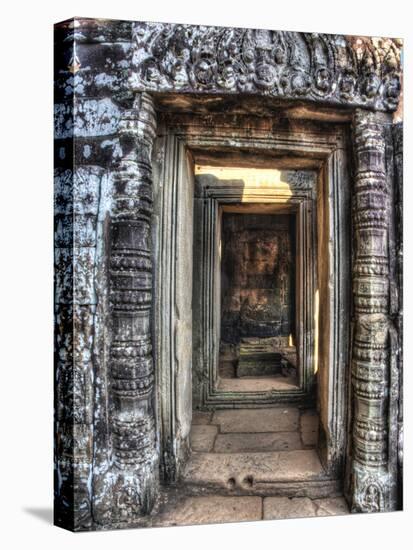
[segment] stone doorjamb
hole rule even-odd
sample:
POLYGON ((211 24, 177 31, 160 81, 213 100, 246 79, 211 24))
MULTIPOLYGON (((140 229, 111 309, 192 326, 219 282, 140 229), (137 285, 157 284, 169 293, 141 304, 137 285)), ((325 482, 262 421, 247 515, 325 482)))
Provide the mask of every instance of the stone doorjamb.
MULTIPOLYGON (((325 312, 331 320, 328 327, 329 339, 323 384, 328 393, 321 429, 323 444, 321 449, 323 462, 332 476, 343 475, 346 423, 349 350, 350 304, 350 219, 348 165, 348 137, 344 127, 332 124, 322 133, 315 124, 297 124, 287 131, 253 117, 219 117, 218 129, 213 115, 206 116, 159 115, 157 147, 154 161, 158 175, 155 184, 156 192, 165 198, 157 208, 156 224, 162 226, 172 251, 180 247, 176 232, 181 216, 176 194, 188 204, 182 185, 182 164, 190 156, 193 162, 217 162, 216 155, 221 159, 231 154, 231 161, 242 159, 242 151, 248 151, 252 156, 250 162, 253 167, 266 153, 268 166, 283 166, 291 182, 291 198, 301 210, 302 219, 310 218, 319 187, 319 207, 325 209, 326 227, 324 236, 328 287, 325 312), (303 180, 292 169, 298 158, 309 171, 308 178, 303 180), (314 171, 318 179, 314 185, 314 171)), ((155 359, 161 383, 158 389, 161 426, 169 425, 161 439, 165 442, 161 449, 162 456, 168 455, 168 470, 176 471, 179 467, 176 450, 170 451, 170 441, 175 441, 175 449, 180 446, 182 431, 171 428, 171 419, 183 419, 176 407, 179 398, 175 342, 180 339, 177 313, 183 309, 175 304, 175 296, 179 294, 180 281, 169 253, 163 250, 165 239, 159 234, 159 264, 154 268, 156 296, 169 295, 168 304, 162 304, 159 300, 155 306, 159 328, 156 338, 156 350, 155 359)), ((210 317, 213 269, 204 273, 194 272, 194 284, 199 290, 194 297, 193 307, 195 360, 213 367, 213 359, 208 354, 213 353, 214 339, 210 317)), ((187 378, 186 368, 192 369, 194 404, 214 407, 257 406, 257 398, 261 398, 263 407, 275 397, 264 395, 256 396, 228 395, 210 388, 210 375, 179 362, 179 377, 187 378)), ((195 202, 208 200, 212 196, 224 203, 238 202, 240 198, 240 185, 219 185, 219 181, 209 184, 205 181, 206 192, 195 191, 195 202)), ((272 189, 243 188, 243 198, 247 201, 273 203, 283 199, 272 189)), ((276 399, 303 400, 307 395, 309 387, 301 387, 294 392, 278 392, 276 399)), ((211 245, 202 244, 195 235, 194 245, 198 251, 208 251, 211 245)), ((303 339, 312 365, 313 341, 303 339)), ((317 240, 308 238, 306 254, 310 253, 317 240)), ((213 233, 214 221, 210 219, 206 225, 209 238, 213 233)), ((313 297, 309 297, 307 316, 313 316, 313 297)), ((304 227, 316 232, 310 221, 304 227)), ((199 208, 195 208, 194 216, 200 217, 199 208)), ((190 272, 186 278, 186 285, 190 286, 190 272)), ((314 263, 307 257, 308 265, 314 263)))

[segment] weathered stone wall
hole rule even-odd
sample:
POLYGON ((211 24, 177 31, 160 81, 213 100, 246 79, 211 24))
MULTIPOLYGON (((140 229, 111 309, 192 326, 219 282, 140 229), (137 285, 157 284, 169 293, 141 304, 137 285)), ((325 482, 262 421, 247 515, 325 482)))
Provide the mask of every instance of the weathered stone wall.
MULTIPOLYGON (((122 220, 126 200, 134 218, 147 202, 139 174, 139 159, 150 161, 144 145, 134 158, 139 138, 128 136, 128 128, 139 125, 143 133, 144 121, 137 122, 132 108, 134 99, 125 86, 125 67, 129 61, 131 23, 79 21, 73 20, 56 26, 55 71, 55 252, 56 386, 55 518, 59 525, 76 530, 127 520, 150 504, 142 500, 145 491, 138 476, 128 476, 134 453, 141 453, 141 445, 147 446, 144 426, 149 422, 149 438, 154 439, 153 413, 142 414, 151 404, 135 408, 132 416, 126 411, 137 397, 132 394, 148 391, 151 402, 153 382, 142 381, 139 367, 142 345, 135 350, 129 344, 131 339, 145 339, 144 325, 150 340, 150 300, 146 322, 133 321, 137 309, 147 286, 146 266, 141 265, 142 275, 138 280, 133 272, 135 259, 134 249, 147 249, 145 262, 150 264, 150 248, 139 232, 149 222, 142 221, 137 234, 130 233, 122 220), (122 320, 122 302, 133 304, 122 320), (119 268, 124 279, 116 273, 119 268)), ((149 351, 149 365, 143 367, 151 378, 150 342, 145 344, 149 351)), ((149 485, 149 492, 156 489, 156 481, 149 485)), ((145 470, 138 455, 139 468, 145 470)), ((156 477, 156 466, 150 470, 156 477)))
MULTIPOLYGON (((121 155, 117 135, 118 123, 122 108, 112 100, 112 90, 96 87, 94 92, 83 93, 82 77, 89 78, 89 71, 84 68, 81 79, 75 76, 79 70, 75 49, 76 22, 71 21, 56 27, 55 34, 55 297, 56 344, 55 375, 56 396, 55 483, 55 515, 57 524, 73 529, 86 529, 92 527, 93 492, 93 468, 107 463, 112 448, 107 436, 108 394, 107 364, 108 342, 108 241, 109 219, 112 202, 112 164, 121 155)), ((99 45, 89 43, 91 38, 86 38, 82 46, 89 53, 99 51, 99 45)))

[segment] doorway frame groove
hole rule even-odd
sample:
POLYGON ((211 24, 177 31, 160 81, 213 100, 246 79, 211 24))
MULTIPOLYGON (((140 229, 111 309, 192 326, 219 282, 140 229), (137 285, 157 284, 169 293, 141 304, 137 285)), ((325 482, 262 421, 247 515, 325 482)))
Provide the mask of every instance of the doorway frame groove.
MULTIPOLYGON (((350 204, 349 200, 350 184, 348 169, 351 161, 348 157, 349 129, 347 125, 332 123, 322 133, 298 124, 294 131, 286 132, 273 124, 270 132, 254 126, 255 117, 239 117, 231 124, 213 125, 213 115, 209 116, 209 131, 205 134, 202 115, 189 118, 186 114, 160 113, 154 157, 155 173, 154 181, 155 197, 158 185, 166 194, 167 185, 176 186, 176 180, 168 175, 159 186, 157 173, 161 173, 163 165, 168 164, 167 172, 174 175, 177 171, 176 164, 185 150, 195 164, 198 158, 214 160, 214 151, 234 153, 234 148, 253 150, 258 155, 266 148, 276 155, 273 160, 268 160, 275 168, 281 159, 292 152, 307 160, 306 169, 317 171, 317 186, 324 180, 327 185, 331 206, 328 211, 328 224, 333 247, 327 250, 336 269, 330 269, 333 289, 331 301, 334 334, 340 336, 337 342, 331 342, 333 332, 329 338, 331 346, 328 370, 328 417, 321 429, 321 458, 328 474, 336 478, 343 475, 345 463, 344 456, 348 438, 345 431, 349 376, 350 284, 350 225, 350 204), (175 156, 170 152, 179 150, 180 154, 175 156), (242 124, 249 120, 248 130, 242 124), (348 277, 339 277, 344 272, 348 272, 348 277)), ((226 396, 215 391, 206 391, 201 399, 206 406, 216 408, 253 407, 264 407, 277 401, 281 403, 294 400, 305 405, 309 392, 301 389, 294 393, 280 391, 276 396, 262 397, 257 406, 257 396, 226 396)), ((170 400, 174 368, 174 364, 164 360, 166 349, 175 336, 176 322, 169 323, 169 338, 164 339, 162 328, 155 337, 155 350, 163 350, 162 355, 155 354, 155 363, 160 373, 159 377, 165 380, 165 372, 170 381, 164 388, 158 388, 157 394, 160 402, 160 427, 171 422, 162 411, 173 411, 170 405, 161 405, 166 400, 170 400)), ((175 281, 173 262, 168 267, 160 267, 155 263, 155 286, 175 281), (156 276, 157 269, 167 277, 156 276)), ((227 190, 220 188, 218 201, 236 201, 240 198, 236 191, 227 190)), ((170 303, 156 306, 159 313, 155 320, 161 326, 167 310, 174 310, 174 304, 170 303)), ((178 452, 162 447, 160 453, 171 453, 168 461, 177 463, 178 452)), ((308 201, 315 190, 297 191, 299 199, 308 201)), ((177 219, 176 213, 170 214, 171 204, 167 200, 167 206, 162 207, 172 219, 177 219)), ((200 200, 212 200, 213 191, 209 190, 200 200)), ((177 440, 177 434, 173 430, 168 432, 173 440, 177 440)), ((154 297, 161 295, 160 290, 155 290, 154 297)), ((184 449, 189 449, 189 442, 183 444, 184 449)), ((205 343, 208 355, 211 346, 205 343)), ((289 169, 294 170, 294 158, 289 169)), ((215 286, 210 279, 207 286, 215 286)), ((206 278, 202 270, 200 277, 206 278)), ((195 399, 196 383, 193 389, 195 399)), ((160 439, 166 441, 165 434, 160 439)), ((175 288, 170 296, 175 295, 175 288)))

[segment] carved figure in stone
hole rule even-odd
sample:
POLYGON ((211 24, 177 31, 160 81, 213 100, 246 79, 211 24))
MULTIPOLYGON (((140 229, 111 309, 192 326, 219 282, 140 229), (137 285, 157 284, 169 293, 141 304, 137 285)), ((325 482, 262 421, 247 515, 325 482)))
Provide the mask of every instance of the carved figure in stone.
POLYGON ((370 512, 376 512, 380 511, 380 489, 376 484, 372 483, 367 486, 365 491, 364 504, 365 508, 370 512))

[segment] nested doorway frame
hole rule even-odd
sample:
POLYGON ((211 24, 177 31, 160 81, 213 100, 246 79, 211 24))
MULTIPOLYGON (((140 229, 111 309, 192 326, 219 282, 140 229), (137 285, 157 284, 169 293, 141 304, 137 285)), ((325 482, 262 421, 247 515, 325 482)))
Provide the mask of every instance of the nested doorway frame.
MULTIPOLYGON (((249 116, 247 124, 243 125, 242 118, 224 125, 218 122, 214 126, 209 117, 209 131, 205 132, 203 116, 197 117, 173 114, 164 116, 158 127, 154 156, 154 218, 153 227, 155 277, 154 298, 154 357, 156 366, 159 438, 162 476, 166 482, 176 481, 190 451, 189 437, 193 400, 200 399, 196 394, 198 383, 191 390, 192 362, 188 349, 202 345, 202 335, 192 338, 192 305, 196 317, 198 304, 191 304, 192 282, 189 265, 192 258, 192 245, 193 220, 188 211, 194 196, 194 164, 212 161, 215 153, 232 158, 245 152, 266 155, 274 165, 292 169, 297 160, 303 166, 318 172, 317 185, 324 189, 317 199, 317 208, 325 211, 328 222, 322 230, 327 232, 323 239, 329 274, 323 284, 330 287, 327 303, 323 305, 328 321, 328 339, 324 341, 326 365, 319 365, 324 393, 321 418, 320 456, 329 475, 339 477, 343 475, 348 411, 350 304, 350 241, 351 235, 349 193, 350 189, 347 127, 330 123, 323 132, 310 124, 284 130, 273 125, 270 133, 262 128, 262 123, 249 116)), ((216 400, 212 406, 220 407, 216 400)))
POLYGON ((195 405, 200 409, 268 406, 270 404, 311 400, 311 394, 314 384, 314 342, 316 331, 316 317, 314 313, 314 298, 316 283, 316 199, 317 171, 275 170, 278 162, 274 161, 274 167, 271 173, 280 176, 269 182, 267 172, 253 178, 261 181, 250 182, 240 179, 240 175, 235 179, 221 179, 214 167, 205 167, 195 174, 195 200, 194 211, 196 243, 194 250, 194 331, 199 333, 199 345, 193 349, 193 387, 197 397, 195 405), (221 217, 225 210, 232 210, 235 208, 251 211, 273 213, 281 211, 296 215, 297 250, 295 254, 297 267, 297 312, 298 386, 291 385, 281 389, 246 391, 221 389, 218 384, 221 307, 220 259, 221 217))

